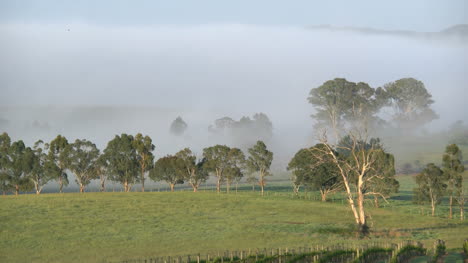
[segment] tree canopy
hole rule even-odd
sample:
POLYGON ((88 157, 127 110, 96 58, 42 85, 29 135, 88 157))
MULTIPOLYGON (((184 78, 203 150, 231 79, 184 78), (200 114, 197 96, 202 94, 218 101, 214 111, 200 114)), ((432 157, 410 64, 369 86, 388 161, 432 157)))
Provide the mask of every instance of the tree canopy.
POLYGON ((328 160, 318 159, 321 154, 319 149, 324 149, 322 144, 318 144, 313 147, 299 150, 291 160, 288 165, 287 169, 292 171, 293 175, 293 182, 296 187, 296 189, 302 185, 313 190, 317 190, 321 192, 322 201, 326 201, 327 195, 338 190, 342 187, 339 171, 334 162, 327 156, 321 156, 328 160))
POLYGON ((269 151, 267 147, 263 141, 258 141, 255 145, 248 149, 249 156, 246 161, 247 167, 251 173, 258 173, 260 178, 258 182, 261 188, 262 196, 264 193, 264 187, 266 184, 265 177, 270 175, 270 168, 273 158, 273 152, 269 151))
POLYGON ((69 149, 67 152, 67 168, 75 175, 75 179, 80 188, 80 192, 84 192, 86 186, 90 183, 92 179, 96 179, 98 175, 96 172, 96 167, 100 152, 94 143, 84 139, 76 139, 75 142, 69 145, 69 149))
POLYGON ((430 202, 432 210, 432 216, 436 215, 435 214, 436 205, 439 204, 446 190, 447 186, 445 179, 446 179, 442 170, 437 166, 433 163, 429 163, 426 167, 421 173, 416 176, 416 182, 418 186, 412 191, 415 193, 414 197, 414 201, 418 203, 430 202))
POLYGON ((137 155, 138 162, 140 167, 140 181, 142 185, 142 192, 146 191, 145 190, 145 174, 150 171, 153 165, 154 160, 154 156, 152 152, 153 152, 156 146, 152 143, 152 139, 148 136, 144 136, 139 132, 135 137, 133 141, 133 145, 136 151, 137 155))
POLYGON ((104 151, 104 155, 106 160, 110 179, 122 183, 124 187, 124 192, 129 192, 133 184, 138 183, 140 180, 138 173, 140 169, 137 152, 134 146, 134 138, 132 135, 123 134, 117 135, 112 140, 108 142, 107 146, 104 151))
POLYGON ((184 184, 183 161, 179 158, 172 155, 168 155, 157 160, 155 164, 153 169, 149 173, 150 178, 156 181, 163 181, 167 182, 170 186, 172 193, 176 184, 184 184))

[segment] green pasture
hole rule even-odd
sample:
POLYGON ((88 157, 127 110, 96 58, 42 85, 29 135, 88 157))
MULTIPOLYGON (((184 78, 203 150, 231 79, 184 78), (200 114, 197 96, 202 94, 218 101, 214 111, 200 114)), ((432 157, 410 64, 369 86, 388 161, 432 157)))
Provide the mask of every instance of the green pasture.
POLYGON ((468 221, 444 218, 444 214, 432 217, 420 212, 421 208, 411 202, 411 176, 399 177, 402 184, 401 192, 379 208, 373 208, 370 201, 368 206, 369 220, 372 230, 371 238, 359 239, 355 237, 352 215, 345 203, 337 194, 327 204, 314 200, 315 193, 303 193, 298 197, 291 194, 288 183, 272 183, 265 197, 261 197, 258 192, 247 191, 250 187, 241 187, 243 191, 217 194, 210 191, 194 193, 188 191, 172 192, 118 193, 78 193, 8 196, 0 196, 0 262, 103 262, 171 255, 205 254, 228 250, 245 250, 259 248, 289 248, 344 243, 357 245, 369 242, 397 242, 408 239, 421 241, 431 248, 434 239, 445 239, 449 248, 460 247, 468 232, 468 221))

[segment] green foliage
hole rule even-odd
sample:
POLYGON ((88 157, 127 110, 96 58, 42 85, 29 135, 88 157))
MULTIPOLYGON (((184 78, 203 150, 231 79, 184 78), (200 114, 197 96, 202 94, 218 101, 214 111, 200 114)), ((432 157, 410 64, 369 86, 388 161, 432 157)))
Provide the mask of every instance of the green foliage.
POLYGON ((1 147, 5 150, 2 154, 2 174, 3 188, 6 190, 13 190, 16 195, 21 191, 28 191, 33 189, 33 184, 30 177, 37 166, 36 163, 36 157, 32 149, 25 146, 24 142, 21 140, 14 142, 7 148, 8 137, 4 136, 3 139, 6 143, 1 147))
POLYGON ((323 144, 318 144, 313 147, 299 150, 291 160, 288 165, 287 169, 292 171, 294 184, 297 185, 302 185, 313 190, 319 190, 322 194, 322 200, 326 202, 326 197, 327 193, 339 190, 342 186, 341 176, 337 167, 329 155, 320 154, 324 146, 323 144), (319 158, 320 155, 324 158, 319 158))
POLYGON ((95 179, 99 176, 96 172, 96 167, 100 152, 97 148, 95 144, 91 142, 84 139, 83 140, 77 139, 74 143, 70 144, 67 151, 67 168, 75 175, 75 179, 77 183, 80 187, 80 192, 84 192, 86 186, 90 183, 92 179, 95 179))
POLYGON ((61 193, 63 189, 63 185, 67 186, 69 182, 68 177, 66 171, 66 165, 68 161, 67 158, 68 154, 67 152, 69 143, 67 139, 63 136, 59 135, 54 139, 45 147, 48 148, 48 157, 49 167, 50 167, 49 171, 58 182, 59 184, 59 190, 61 193))
POLYGON ((326 263, 333 262, 333 258, 344 256, 352 256, 355 251, 349 250, 333 250, 335 251, 326 252, 325 255, 321 256, 318 261, 318 263, 326 263))
POLYGON ((466 256, 467 254, 468 256, 468 239, 465 239, 463 243, 463 250, 466 256))
POLYGON ((146 190, 144 186, 145 178, 145 174, 150 171, 153 165, 154 160, 154 156, 152 152, 154 151, 155 147, 152 143, 152 139, 148 136, 143 136, 140 132, 134 137, 133 145, 136 151, 137 155, 138 162, 140 167, 140 180, 142 184, 142 191, 146 190))
POLYGON ((447 181, 447 190, 450 197, 455 196, 458 198, 462 198, 463 192, 463 178, 462 173, 465 171, 464 166, 462 163, 462 153, 458 146, 453 144, 447 146, 444 154, 442 160, 442 168, 447 181))
POLYGON ((220 186, 222 182, 227 181, 228 185, 237 178, 242 177, 242 170, 245 165, 245 157, 241 150, 237 148, 231 148, 227 146, 223 145, 217 145, 203 149, 203 156, 205 161, 204 165, 204 169, 209 173, 214 175, 217 179, 217 191, 220 192, 220 186))
POLYGON ((8 169, 9 159, 8 155, 10 146, 11 144, 11 140, 9 136, 5 131, 4 133, 0 134, 0 190, 4 192, 8 190, 8 169))
POLYGON ((403 261, 400 259, 407 258, 417 255, 425 255, 427 252, 428 251, 424 248, 420 246, 411 245, 407 245, 402 248, 393 256, 389 262, 390 263, 398 263, 403 261))
POLYGON ((394 249, 388 248, 373 247, 363 251, 362 254, 358 255, 360 256, 356 258, 350 263, 354 263, 369 262, 365 260, 369 259, 368 258, 373 256, 378 257, 382 257, 382 256, 386 257, 390 257, 393 250, 394 249))
POLYGON ((446 249, 445 242, 441 240, 437 240, 436 243, 433 260, 433 262, 437 262, 442 256, 446 254, 446 249))
POLYGON ((309 95, 308 100, 315 108, 316 112, 312 117, 317 121, 316 125, 319 127, 330 127, 335 133, 336 140, 339 136, 340 131, 346 124, 363 126, 368 127, 379 121, 376 114, 384 103, 381 96, 382 90, 376 90, 370 87, 367 83, 361 82, 358 83, 350 82, 343 78, 336 78, 327 81, 320 86, 311 90, 309 95))
POLYGON ((170 132, 175 135, 180 136, 185 132, 188 126, 184 120, 179 116, 171 123, 170 130, 170 132))
POLYGON ((30 179, 33 183, 36 191, 36 194, 40 194, 44 185, 46 185, 49 181, 53 180, 53 168, 49 167, 52 165, 48 162, 46 153, 44 147, 44 141, 40 140, 35 143, 33 149, 35 157, 33 169, 31 173, 30 179))
POLYGON ((267 147, 263 141, 258 141, 255 145, 248 149, 249 156, 246 161, 246 165, 250 173, 258 173, 260 177, 259 184, 261 188, 263 194, 263 189, 266 184, 265 177, 270 175, 270 168, 273 158, 273 152, 269 151, 267 147))
POLYGON ((372 163, 365 175, 365 182, 363 185, 362 190, 365 195, 374 195, 375 203, 378 207, 378 197, 386 198, 390 198, 390 194, 398 192, 399 184, 395 177, 395 159, 393 155, 386 152, 379 138, 372 138, 367 142, 360 140, 355 140, 348 135, 342 138, 339 143, 336 151, 341 154, 342 157, 347 159, 349 163, 353 166, 360 162, 363 162, 362 158, 370 158, 372 163), (361 154, 368 152, 371 154, 361 154))
POLYGON ((181 174, 183 174, 184 180, 188 182, 192 187, 195 193, 202 182, 206 182, 209 176, 208 172, 204 168, 205 163, 205 159, 199 160, 198 163, 196 157, 189 148, 184 148, 184 149, 176 153, 175 156, 180 159, 179 169, 181 174))
POLYGON ((384 88, 389 105, 394 109, 393 120, 400 128, 412 128, 420 126, 433 120, 438 118, 437 114, 431 109, 431 106, 434 102, 431 95, 427 90, 422 82, 413 78, 403 78, 385 85, 384 88))
POLYGON ((108 142, 106 149, 104 151, 104 157, 106 161, 106 165, 108 168, 109 178, 124 185, 124 189, 126 192, 130 191, 132 185, 140 181, 140 177, 138 175, 140 166, 138 160, 138 155, 134 145, 134 138, 132 135, 122 134, 120 136, 116 135, 115 138, 108 142))
POLYGON ((434 164, 430 162, 423 171, 423 172, 417 175, 415 179, 418 187, 413 190, 415 194, 414 199, 415 202, 420 203, 430 202, 432 206, 432 212, 434 216, 435 210, 435 206, 440 203, 441 199, 443 196, 447 187, 445 181, 445 177, 442 170, 434 164))
POLYGON ((184 177, 185 173, 184 168, 184 164, 183 160, 175 156, 168 155, 157 160, 155 164, 153 169, 149 173, 150 178, 155 181, 164 181, 171 185, 171 191, 174 191, 174 186, 177 184, 184 184, 184 177))

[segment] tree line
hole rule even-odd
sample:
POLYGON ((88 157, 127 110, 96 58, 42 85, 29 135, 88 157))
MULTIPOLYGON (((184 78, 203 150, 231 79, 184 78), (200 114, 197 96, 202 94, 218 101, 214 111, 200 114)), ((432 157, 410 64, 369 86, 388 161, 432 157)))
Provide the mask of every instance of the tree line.
POLYGON ((17 195, 22 191, 28 191, 35 190, 36 194, 40 194, 44 186, 51 181, 57 181, 59 189, 59 193, 63 193, 63 186, 68 185, 70 176, 74 174, 75 180, 79 187, 80 192, 84 192, 91 180, 100 179, 100 191, 105 191, 106 179, 122 184, 125 192, 129 192, 134 184, 141 183, 141 191, 145 192, 145 181, 147 177, 154 181, 166 181, 174 192, 174 185, 188 182, 195 193, 200 185, 208 180, 209 176, 216 177, 217 192, 221 192, 221 185, 225 183, 228 193, 232 183, 238 183, 247 173, 256 180, 263 194, 266 183, 265 177, 271 175, 270 170, 273 154, 261 140, 248 149, 247 157, 239 148, 232 148, 225 145, 216 145, 203 149, 202 158, 198 158, 188 147, 172 155, 168 155, 156 160, 153 153, 155 146, 149 136, 144 136, 140 133, 133 135, 126 134, 116 135, 107 145, 105 149, 101 152, 94 143, 85 139, 78 139, 71 143, 63 136, 59 135, 47 144, 40 140, 31 147, 27 147, 21 139, 12 143, 8 133, 2 133, 0 137, 0 187, 3 192, 12 191, 17 195))

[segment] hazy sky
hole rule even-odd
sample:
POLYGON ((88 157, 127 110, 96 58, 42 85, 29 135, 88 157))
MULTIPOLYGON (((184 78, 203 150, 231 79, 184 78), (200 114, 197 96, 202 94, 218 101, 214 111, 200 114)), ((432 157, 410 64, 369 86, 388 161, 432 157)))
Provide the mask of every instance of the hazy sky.
POLYGON ((437 31, 456 24, 468 24, 468 0, 397 0, 387 1, 365 0, 333 0, 321 1, 301 0, 289 1, 267 0, 243 0, 231 1, 209 0, 189 0, 185 1, 175 0, 156 1, 144 0, 135 1, 127 0, 109 0, 105 1, 87 0, 1 0, 0 4, 0 23, 24 23, 53 23, 72 22, 113 25, 200 24, 234 23, 264 25, 291 25, 298 26, 324 24, 347 26, 374 27, 384 29, 400 29, 422 31, 437 31))
POLYGON ((39 139, 49 140, 60 132, 70 138, 89 138, 102 146, 116 133, 124 132, 148 134, 157 140, 158 154, 163 155, 187 146, 198 150, 213 143, 206 129, 217 118, 228 116, 237 119, 262 111, 269 116, 274 126, 275 149, 280 149, 285 161, 300 148, 312 143, 313 107, 306 101, 310 90, 333 78, 342 77, 355 82, 368 82, 373 88, 401 78, 413 77, 424 82, 435 101, 433 108, 441 117, 432 123, 435 127, 443 128, 457 120, 467 120, 466 99, 468 95, 468 37, 458 36, 427 37, 423 34, 363 34, 358 32, 309 29, 307 25, 332 25, 435 32, 457 24, 468 24, 467 1, 433 1, 429 0, 385 1, 252 1, 195 0, 191 1, 106 1, 0 0, 0 117, 14 139, 24 139, 29 143, 39 139), (190 136, 177 141, 167 133, 169 125, 179 114, 190 124, 190 136), (89 106, 113 105, 108 110, 89 106), (40 110, 30 105, 47 106, 40 110))

